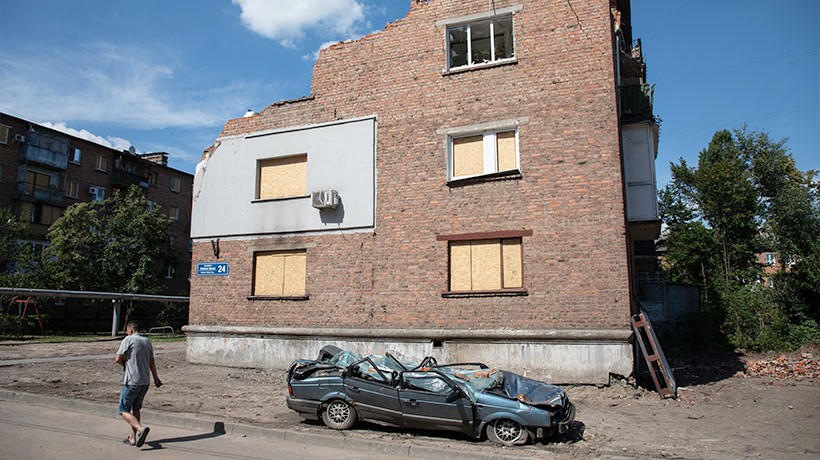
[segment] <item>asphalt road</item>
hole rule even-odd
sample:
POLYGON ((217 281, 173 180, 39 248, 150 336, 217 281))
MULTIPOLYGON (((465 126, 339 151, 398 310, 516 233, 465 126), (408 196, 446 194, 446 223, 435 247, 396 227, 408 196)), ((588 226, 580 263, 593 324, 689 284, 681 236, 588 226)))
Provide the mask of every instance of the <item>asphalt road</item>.
MULTIPOLYGON (((374 452, 357 451, 249 436, 224 433, 219 430, 203 431, 152 424, 146 443, 140 448, 123 444, 122 440, 129 432, 128 425, 117 416, 113 407, 109 417, 28 404, 16 401, 0 400, 0 459, 16 459, 61 460, 79 458, 86 460, 120 458, 149 454, 152 459, 239 459, 243 460, 270 459, 322 459, 361 460, 374 458, 374 452)), ((407 458, 378 454, 379 459, 407 458)))

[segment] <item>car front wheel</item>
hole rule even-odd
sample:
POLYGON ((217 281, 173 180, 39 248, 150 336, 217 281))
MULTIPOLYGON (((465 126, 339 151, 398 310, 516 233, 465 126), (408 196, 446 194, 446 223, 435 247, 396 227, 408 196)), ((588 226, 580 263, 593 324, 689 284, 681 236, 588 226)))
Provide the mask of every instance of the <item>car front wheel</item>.
POLYGON ((506 419, 499 419, 490 423, 487 429, 487 436, 492 442, 506 446, 524 445, 529 439, 529 433, 518 423, 514 421, 506 419))
POLYGON ((332 429, 341 430, 345 430, 350 428, 356 423, 357 417, 355 409, 348 403, 342 400, 332 400, 327 406, 322 415, 322 418, 326 426, 332 429))

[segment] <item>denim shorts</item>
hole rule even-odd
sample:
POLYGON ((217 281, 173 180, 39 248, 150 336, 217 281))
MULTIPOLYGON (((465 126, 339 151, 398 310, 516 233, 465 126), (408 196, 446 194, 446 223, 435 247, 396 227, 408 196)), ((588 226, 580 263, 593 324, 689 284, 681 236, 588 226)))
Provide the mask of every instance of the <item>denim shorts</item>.
POLYGON ((119 401, 118 413, 121 414, 125 412, 132 412, 135 410, 140 410, 142 406, 144 398, 149 388, 149 385, 123 385, 119 401))

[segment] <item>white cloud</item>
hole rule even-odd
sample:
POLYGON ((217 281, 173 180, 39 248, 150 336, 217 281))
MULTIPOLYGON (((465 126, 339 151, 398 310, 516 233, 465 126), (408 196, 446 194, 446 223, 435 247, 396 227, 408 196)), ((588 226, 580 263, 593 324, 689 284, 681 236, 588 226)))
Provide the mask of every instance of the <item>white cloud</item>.
POLYGON ((307 30, 314 30, 326 35, 333 34, 347 37, 355 33, 356 28, 365 20, 364 7, 359 0, 231 0, 242 9, 241 18, 246 27, 256 33, 280 42, 283 46, 292 47, 302 38, 307 30))
POLYGON ((96 135, 84 129, 79 130, 68 127, 65 122, 59 122, 55 123, 49 122, 40 122, 41 125, 64 133, 102 145, 111 148, 118 150, 128 150, 132 143, 124 138, 110 136, 104 137, 96 135))
POLYGON ((181 65, 176 58, 159 50, 151 50, 134 46, 119 46, 97 43, 70 49, 63 49, 5 57, 0 62, 0 106, 11 107, 31 119, 48 120, 66 120, 72 122, 104 122, 126 125, 132 128, 205 127, 220 126, 236 107, 247 107, 249 94, 254 94, 246 83, 234 83, 214 89, 197 89, 177 79, 174 67, 181 65))

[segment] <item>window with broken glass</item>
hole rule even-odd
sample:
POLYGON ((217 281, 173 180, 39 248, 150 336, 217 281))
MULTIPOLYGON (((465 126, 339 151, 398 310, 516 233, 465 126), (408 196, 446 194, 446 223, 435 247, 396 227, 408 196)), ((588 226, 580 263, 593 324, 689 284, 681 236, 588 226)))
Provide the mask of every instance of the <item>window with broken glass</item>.
POLYGON ((513 24, 512 15, 506 15, 485 20, 452 26, 447 28, 448 64, 448 69, 452 69, 473 66, 482 64, 514 59, 513 24))

